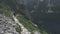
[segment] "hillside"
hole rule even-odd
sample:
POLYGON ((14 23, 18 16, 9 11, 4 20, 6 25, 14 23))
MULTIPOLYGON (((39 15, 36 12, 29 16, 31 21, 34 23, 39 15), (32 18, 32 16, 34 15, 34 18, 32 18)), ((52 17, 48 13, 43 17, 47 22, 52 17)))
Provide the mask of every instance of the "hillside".
MULTIPOLYGON (((9 17, 5 19, 9 19, 9 18, 12 19, 12 21, 15 21, 16 24, 17 24, 17 25, 15 29, 19 34, 23 34, 24 32, 23 31, 24 31, 24 29, 23 30, 21 29, 21 25, 19 25, 20 21, 22 25, 24 26, 24 28, 26 28, 28 30, 28 32, 30 32, 31 34, 34 34, 35 33, 35 30, 37 34, 40 34, 40 33, 48 33, 39 29, 38 26, 35 26, 35 24, 34 23, 31 23, 32 21, 29 20, 27 16, 25 17, 24 14, 20 10, 22 10, 24 6, 22 4, 19 6, 18 4, 15 4, 16 3, 16 1, 12 1, 12 0, 0 0, 0 6, 1 8, 0 8, 0 14, 1 14, 7 17, 9 17), (13 15, 19 20, 19 23, 16 23, 16 21, 14 19, 13 15), (21 8, 17 8, 21 6, 21 8), (17 17, 16 15, 18 15, 17 17), (18 7, 15 7, 18 6, 18 7), (19 9, 21 9, 19 10, 19 9), (23 20, 25 20, 23 21, 23 20), (23 32, 21 33, 21 32, 23 32), (11 4, 12 3, 12 4, 11 4), (21 12, 21 13, 20 12, 21 12), (22 30, 22 31, 21 31, 22 30)), ((27 31, 25 30, 25 31, 27 31)), ((7 32, 9 34, 9 33, 7 32)), ((4 24, 3 24, 4 25, 4 24)), ((6 24, 7 25, 7 24, 6 24)), ((11 25, 10 25, 11 26, 11 25)), ((5 33, 4 33, 5 34, 5 33)), ((17 34, 17 33, 16 34, 17 34)))
MULTIPOLYGON (((59 5, 60 1, 60 0, 0 0, 0 14, 6 15, 5 16, 10 18, 14 20, 13 17, 13 15, 16 17, 19 22, 20 23, 30 32, 38 31, 42 34, 46 34, 44 33, 49 34, 60 34, 60 3, 59 5)), ((19 29, 20 30, 20 26, 18 24, 19 27, 17 28, 18 30, 17 30, 20 34, 19 29)))

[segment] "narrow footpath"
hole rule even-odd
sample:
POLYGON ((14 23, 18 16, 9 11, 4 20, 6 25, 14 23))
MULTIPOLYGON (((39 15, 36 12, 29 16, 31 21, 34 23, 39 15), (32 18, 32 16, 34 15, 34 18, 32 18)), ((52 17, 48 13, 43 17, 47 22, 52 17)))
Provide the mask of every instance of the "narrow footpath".
POLYGON ((19 24, 19 27, 20 25, 22 32, 21 30, 21 34, 31 34, 31 32, 30 32, 21 24, 17 18, 13 15, 13 19, 15 20, 15 23, 19 24))

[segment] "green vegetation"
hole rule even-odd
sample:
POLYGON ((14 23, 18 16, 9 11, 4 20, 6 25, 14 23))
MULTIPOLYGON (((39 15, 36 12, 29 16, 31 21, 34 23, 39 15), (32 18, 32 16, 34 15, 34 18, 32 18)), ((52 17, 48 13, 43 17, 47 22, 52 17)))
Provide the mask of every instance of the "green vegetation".
POLYGON ((19 16, 17 16, 17 18, 20 22, 21 23, 31 32, 35 31, 39 31, 43 34, 47 34, 47 32, 38 28, 38 26, 34 26, 34 24, 29 21, 29 20, 25 18, 21 15, 19 16))
POLYGON ((0 2, 0 14, 2 14, 8 17, 12 18, 11 13, 11 9, 9 5, 5 5, 7 4, 1 0, 0 0, 1 4, 0 2))
POLYGON ((21 28, 17 23, 17 26, 16 31, 20 33, 18 34, 21 34, 21 28))
POLYGON ((38 30, 38 27, 34 26, 30 21, 26 19, 21 15, 19 16, 17 16, 17 18, 28 30, 32 32, 32 31, 37 30, 38 30))
POLYGON ((19 16, 17 16, 17 18, 28 30, 33 33, 33 31, 39 31, 43 34, 49 34, 47 32, 42 29, 39 29, 38 26, 34 26, 34 24, 29 21, 29 20, 25 18, 21 15, 19 16))
POLYGON ((6 7, 5 5, 5 7, 0 9, 0 14, 2 14, 8 17, 12 18, 11 11, 8 6, 6 7))

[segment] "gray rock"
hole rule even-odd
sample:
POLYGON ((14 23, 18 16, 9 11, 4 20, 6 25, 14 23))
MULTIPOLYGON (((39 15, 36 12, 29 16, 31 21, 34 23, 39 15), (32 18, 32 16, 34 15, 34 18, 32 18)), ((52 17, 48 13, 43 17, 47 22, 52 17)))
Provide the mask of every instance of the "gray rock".
POLYGON ((16 26, 17 26, 15 22, 11 19, 5 16, 0 14, 0 34, 19 34, 16 30, 16 26))

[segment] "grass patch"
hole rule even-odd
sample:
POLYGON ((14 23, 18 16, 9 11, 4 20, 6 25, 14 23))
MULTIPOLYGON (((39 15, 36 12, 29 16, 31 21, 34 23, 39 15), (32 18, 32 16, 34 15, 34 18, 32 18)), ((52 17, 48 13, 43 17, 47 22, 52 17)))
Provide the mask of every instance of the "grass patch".
POLYGON ((35 26, 28 20, 21 15, 19 16, 17 16, 17 18, 27 29, 31 32, 35 30, 38 30, 38 27, 35 26))
POLYGON ((0 8, 0 14, 6 15, 5 16, 10 18, 13 19, 12 16, 11 12, 12 12, 10 7, 8 5, 6 6, 2 6, 4 7, 0 8))
POLYGON ((30 32, 37 31, 41 32, 43 34, 48 34, 45 30, 41 29, 38 28, 38 26, 34 26, 34 24, 32 24, 29 20, 25 18, 21 15, 16 17, 18 18, 17 19, 27 28, 30 32))

